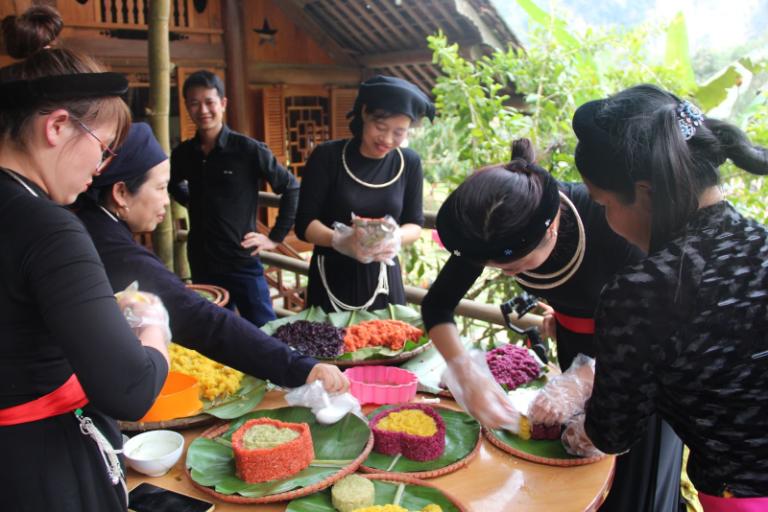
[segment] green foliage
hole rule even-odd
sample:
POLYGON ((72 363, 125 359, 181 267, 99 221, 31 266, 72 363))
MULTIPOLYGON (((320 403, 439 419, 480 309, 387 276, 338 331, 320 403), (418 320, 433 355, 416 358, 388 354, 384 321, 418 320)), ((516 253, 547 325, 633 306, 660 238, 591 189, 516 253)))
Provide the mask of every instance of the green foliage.
MULTIPOLYGON (((680 14, 666 27, 639 26, 633 29, 588 30, 577 34, 560 18, 539 8, 533 0, 517 0, 535 24, 527 49, 511 48, 470 61, 456 44, 449 44, 442 32, 427 38, 434 60, 442 72, 433 91, 440 116, 435 121, 416 130, 410 144, 422 157, 428 187, 425 208, 436 210, 442 199, 475 168, 509 160, 510 144, 515 138, 528 137, 539 151, 538 162, 558 178, 567 181, 580 181, 573 159, 576 140, 571 128, 571 116, 579 105, 641 83, 654 83, 682 97, 691 98, 707 110, 732 97, 746 76, 753 77, 748 88, 738 91, 728 119, 745 129, 755 143, 767 144, 766 94, 760 92, 768 81, 767 63, 741 59, 736 67, 728 67, 703 86, 697 85, 688 48, 685 20, 680 14), (649 52, 651 40, 665 35, 667 44, 663 62, 655 62, 649 52)), ((768 191, 768 181, 747 177, 726 166, 724 172, 729 199, 763 222, 768 216, 761 201, 768 191)), ((404 260, 409 282, 429 285, 448 255, 425 235, 405 255, 404 260)), ((488 303, 498 303, 519 292, 511 280, 487 271, 467 296, 488 303)), ((485 325, 485 335, 495 330, 485 325)))

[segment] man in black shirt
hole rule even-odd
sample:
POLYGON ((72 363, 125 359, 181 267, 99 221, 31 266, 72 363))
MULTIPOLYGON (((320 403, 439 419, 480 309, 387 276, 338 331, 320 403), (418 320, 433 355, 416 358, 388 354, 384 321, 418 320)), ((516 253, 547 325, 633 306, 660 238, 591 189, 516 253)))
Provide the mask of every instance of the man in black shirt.
POLYGON ((236 306, 241 315, 259 326, 275 318, 268 287, 258 255, 262 250, 274 249, 290 230, 294 222, 298 201, 299 185, 295 177, 280 164, 265 144, 231 130, 222 122, 227 103, 221 78, 209 71, 201 70, 192 74, 184 81, 183 94, 187 110, 197 128, 195 137, 183 142, 172 152, 169 191, 178 202, 189 208, 190 226, 188 253, 193 281, 222 286, 231 292, 231 305, 236 306), (255 223, 261 179, 267 181, 275 192, 282 195, 277 219, 268 237, 256 232, 255 223))

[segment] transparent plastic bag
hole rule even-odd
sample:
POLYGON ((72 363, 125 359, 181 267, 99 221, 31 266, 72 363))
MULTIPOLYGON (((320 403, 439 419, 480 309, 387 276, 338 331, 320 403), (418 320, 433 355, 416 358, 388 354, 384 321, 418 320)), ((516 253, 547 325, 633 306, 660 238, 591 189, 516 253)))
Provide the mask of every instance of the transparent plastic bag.
POLYGON ((138 336, 142 328, 151 325, 155 325, 163 328, 166 346, 170 344, 172 338, 169 323, 169 315, 161 300, 157 295, 147 292, 140 291, 138 282, 134 281, 122 291, 115 294, 119 306, 125 318, 129 325, 138 336))
POLYGON ((532 422, 549 426, 566 424, 571 418, 579 414, 583 413, 586 401, 591 395, 594 379, 595 363, 594 359, 583 354, 579 354, 566 372, 550 379, 531 404, 527 415, 532 422))
POLYGON ((561 436, 561 442, 568 453, 579 456, 586 457, 600 456, 605 454, 593 445, 585 430, 585 414, 582 412, 569 419, 561 436))
POLYGON ((443 381, 459 405, 482 424, 490 428, 502 428, 516 434, 520 432, 520 413, 514 406, 502 387, 496 382, 487 365, 484 351, 479 350, 471 350, 447 362, 447 367, 442 377, 443 381))
POLYGON ((365 420, 359 401, 348 392, 329 395, 325 390, 321 381, 317 380, 293 389, 285 395, 285 400, 289 405, 307 407, 311 409, 318 422, 322 424, 332 424, 337 422, 350 412, 365 420))
POLYGON ((333 228, 332 247, 339 252, 363 263, 384 262, 390 265, 394 265, 394 259, 401 247, 401 231, 399 226, 390 215, 377 219, 367 218, 356 216, 353 212, 351 226, 335 221, 333 228))

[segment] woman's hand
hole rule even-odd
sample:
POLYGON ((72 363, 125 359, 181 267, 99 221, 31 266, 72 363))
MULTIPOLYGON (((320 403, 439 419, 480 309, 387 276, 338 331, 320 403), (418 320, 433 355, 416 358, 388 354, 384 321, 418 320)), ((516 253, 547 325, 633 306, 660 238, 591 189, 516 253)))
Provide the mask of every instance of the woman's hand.
POLYGON ((311 370, 306 380, 307 385, 316 380, 321 381, 325 390, 330 394, 347 392, 349 388, 349 382, 346 376, 334 365, 323 363, 318 363, 311 370))
POLYGON ((273 250, 278 247, 279 244, 263 234, 254 232, 246 233, 241 243, 241 246, 246 249, 253 249, 250 255, 255 256, 266 250, 273 250))
POLYGON ((540 333, 544 338, 550 338, 554 339, 556 336, 556 320, 554 315, 555 311, 551 306, 544 302, 538 301, 536 306, 541 310, 542 322, 540 333))
POLYGON ((514 432, 519 432, 520 413, 513 407, 509 399, 500 386, 488 372, 484 372, 472 359, 468 353, 464 352, 459 356, 447 361, 448 369, 444 378, 449 389, 457 402, 472 416, 485 427, 493 429, 498 428, 505 428, 514 432))

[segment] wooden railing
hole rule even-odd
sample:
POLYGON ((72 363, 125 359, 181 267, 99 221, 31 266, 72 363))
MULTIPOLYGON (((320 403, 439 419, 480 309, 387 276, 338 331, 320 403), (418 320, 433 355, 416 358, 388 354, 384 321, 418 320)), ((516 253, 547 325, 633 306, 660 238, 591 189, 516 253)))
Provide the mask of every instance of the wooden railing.
MULTIPOLYGON (((145 28, 148 23, 148 9, 150 0, 98 0, 99 6, 99 22, 109 24, 132 25, 138 28, 145 28)), ((169 24, 173 27, 182 28, 186 28, 190 27, 190 9, 193 9, 192 0, 172 0, 169 24)))
MULTIPOLYGON (((457 315, 463 316, 500 325, 505 325, 505 321, 498 305, 494 305, 463 299, 455 311, 457 315)), ((309 264, 306 260, 287 256, 272 252, 264 252, 259 255, 264 264, 276 267, 303 275, 308 275, 309 264)), ((409 285, 405 285, 406 298, 409 303, 420 305, 428 290, 426 289, 409 285)), ((541 316, 533 314, 526 314, 523 318, 511 319, 518 327, 525 328, 541 325, 541 316)), ((260 207, 278 207, 280 196, 273 193, 260 192, 259 198, 260 207)), ((425 228, 434 229, 436 216, 436 212, 424 212, 425 220, 425 228)), ((286 316, 294 313, 287 310, 277 310, 278 316, 286 316)))

